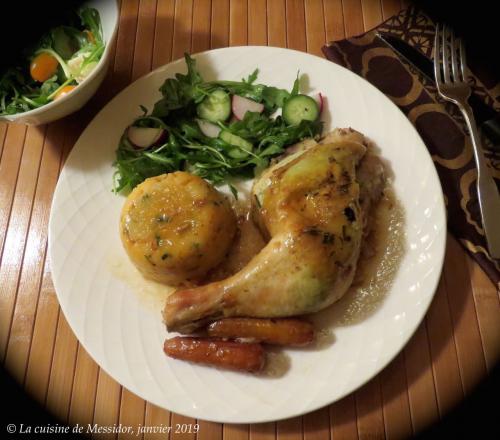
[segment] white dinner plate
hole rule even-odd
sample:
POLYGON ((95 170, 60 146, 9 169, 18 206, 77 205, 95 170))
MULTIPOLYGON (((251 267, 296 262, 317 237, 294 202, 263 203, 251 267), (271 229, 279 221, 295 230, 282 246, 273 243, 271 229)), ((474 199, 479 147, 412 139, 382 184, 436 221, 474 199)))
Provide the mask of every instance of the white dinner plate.
POLYGON ((261 376, 224 371, 167 358, 162 349, 167 333, 162 321, 161 311, 164 294, 158 286, 143 282, 127 258, 119 240, 118 221, 124 198, 112 193, 113 162, 116 147, 125 127, 142 113, 139 104, 151 108, 161 95, 158 90, 166 78, 186 70, 184 60, 172 62, 135 81, 105 106, 84 131, 72 150, 59 179, 53 201, 49 229, 49 247, 53 279, 60 305, 69 324, 83 346, 98 364, 117 381, 139 396, 161 407, 191 417, 226 423, 252 423, 276 420, 303 414, 338 400, 367 382, 391 361, 407 342, 423 318, 433 297, 442 267, 445 247, 446 225, 442 191, 433 163, 421 138, 400 110, 372 85, 344 68, 318 57, 296 51, 267 47, 235 47, 208 51, 194 56, 204 79, 240 80, 259 67, 258 82, 290 89, 298 71, 306 76, 302 86, 309 95, 320 92, 326 97, 325 132, 334 127, 352 127, 362 132, 376 143, 393 170, 395 191, 405 210, 405 251, 391 285, 375 305, 360 318, 348 320, 333 307, 322 314, 321 323, 332 332, 328 341, 311 349, 289 350, 271 356, 275 364, 272 374, 261 376))

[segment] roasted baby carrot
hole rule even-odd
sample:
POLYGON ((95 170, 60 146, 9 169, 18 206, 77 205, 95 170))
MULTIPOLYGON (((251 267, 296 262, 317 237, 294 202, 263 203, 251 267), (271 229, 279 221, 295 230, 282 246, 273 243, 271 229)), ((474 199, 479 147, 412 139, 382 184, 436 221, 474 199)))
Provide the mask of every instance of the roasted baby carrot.
POLYGON ((214 322, 208 326, 207 331, 209 336, 233 339, 250 339, 256 342, 262 342, 270 344, 294 346, 299 346, 306 345, 312 342, 314 338, 314 329, 311 323, 303 320, 290 318, 282 319, 239 318, 226 318, 214 322))
POLYGON ((232 370, 252 372, 258 372, 263 369, 265 362, 265 353, 261 345, 257 343, 243 343, 218 339, 208 338, 182 337, 178 336, 165 341, 164 346, 164 352, 169 356, 174 358, 213 366, 232 370))

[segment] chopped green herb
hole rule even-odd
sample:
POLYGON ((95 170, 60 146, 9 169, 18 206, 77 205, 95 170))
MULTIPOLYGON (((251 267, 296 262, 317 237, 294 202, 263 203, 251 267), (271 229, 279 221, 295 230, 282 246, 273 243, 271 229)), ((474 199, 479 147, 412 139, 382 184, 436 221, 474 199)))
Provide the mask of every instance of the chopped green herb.
POLYGON ((151 254, 148 254, 144 255, 144 256, 149 263, 154 266, 156 266, 156 265, 152 260, 152 256, 151 254))
POLYGON ((332 234, 328 232, 323 232, 323 238, 322 243, 325 244, 331 244, 333 243, 335 238, 334 234, 332 234))
POLYGON ((171 219, 172 218, 165 214, 160 214, 156 219, 157 222, 160 223, 168 223, 171 219))
POLYGON ((256 203, 259 209, 262 207, 261 203, 257 195, 256 194, 254 195, 256 203))
POLYGON ((356 215, 354 211, 351 207, 350 207, 349 206, 344 209, 344 214, 348 220, 348 221, 352 222, 356 220, 356 215))
POLYGON ((304 227, 303 232, 309 234, 313 236, 318 236, 323 233, 315 226, 309 226, 305 228, 304 227))
POLYGON ((156 234, 155 237, 156 242, 157 246, 161 246, 162 242, 162 240, 160 236, 161 235, 156 234))

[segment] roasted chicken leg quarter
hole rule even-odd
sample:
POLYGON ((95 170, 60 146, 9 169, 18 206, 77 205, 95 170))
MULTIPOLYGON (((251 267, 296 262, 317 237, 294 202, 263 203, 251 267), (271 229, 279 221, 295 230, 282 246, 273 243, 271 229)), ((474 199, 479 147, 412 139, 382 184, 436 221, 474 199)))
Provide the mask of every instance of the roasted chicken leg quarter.
POLYGON ((328 306, 339 299, 351 285, 355 272, 371 202, 380 196, 384 180, 383 169, 378 157, 367 151, 367 143, 363 135, 351 129, 337 129, 321 143, 311 145, 287 157, 265 171, 255 183, 252 192, 253 218, 270 241, 241 271, 226 279, 198 287, 175 291, 167 300, 163 313, 167 329, 188 332, 207 321, 222 317, 287 317, 315 312, 328 306))

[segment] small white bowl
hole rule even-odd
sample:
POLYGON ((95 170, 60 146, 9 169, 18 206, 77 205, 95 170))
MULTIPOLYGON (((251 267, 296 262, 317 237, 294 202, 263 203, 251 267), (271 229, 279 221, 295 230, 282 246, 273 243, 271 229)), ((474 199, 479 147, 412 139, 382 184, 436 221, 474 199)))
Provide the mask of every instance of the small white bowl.
POLYGON ((111 44, 117 30, 119 17, 118 4, 116 0, 101 1, 97 0, 92 0, 85 3, 85 5, 97 9, 100 15, 103 32, 103 38, 106 44, 103 54, 98 64, 88 77, 81 83, 70 93, 41 107, 26 112, 9 115, 0 115, 0 121, 5 120, 5 121, 35 125, 45 124, 62 118, 78 110, 85 105, 94 94, 102 82, 106 74, 110 62, 111 52, 110 54, 111 44))

